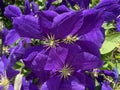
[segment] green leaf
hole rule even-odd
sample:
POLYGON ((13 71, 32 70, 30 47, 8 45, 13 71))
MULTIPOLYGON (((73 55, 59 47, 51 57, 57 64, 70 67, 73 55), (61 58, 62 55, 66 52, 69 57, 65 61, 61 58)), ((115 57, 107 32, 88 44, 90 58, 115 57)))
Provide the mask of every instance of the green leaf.
POLYGON ((92 7, 94 7, 97 3, 98 5, 99 0, 91 0, 92 2, 92 7))
POLYGON ((120 44, 120 33, 118 32, 115 33, 107 35, 101 49, 100 48, 101 54, 105 54, 111 52, 116 46, 120 44))

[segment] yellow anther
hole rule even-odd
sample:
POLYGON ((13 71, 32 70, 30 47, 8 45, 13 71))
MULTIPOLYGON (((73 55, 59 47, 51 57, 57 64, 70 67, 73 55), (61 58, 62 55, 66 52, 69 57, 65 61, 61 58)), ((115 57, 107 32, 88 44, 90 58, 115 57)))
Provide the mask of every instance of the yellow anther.
POLYGON ((63 40, 66 44, 70 44, 73 43, 79 39, 77 36, 78 35, 72 36, 73 35, 69 35, 63 40))

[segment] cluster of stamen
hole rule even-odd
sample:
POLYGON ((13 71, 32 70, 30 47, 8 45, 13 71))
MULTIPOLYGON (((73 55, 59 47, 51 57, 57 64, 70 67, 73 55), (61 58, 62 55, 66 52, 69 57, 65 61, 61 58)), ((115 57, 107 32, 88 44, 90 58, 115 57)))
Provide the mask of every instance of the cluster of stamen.
POLYGON ((48 48, 46 49, 52 48, 56 48, 54 47, 59 46, 60 41, 59 40, 55 40, 55 36, 53 35, 47 35, 47 37, 44 37, 42 42, 45 46, 46 47, 48 48))
POLYGON ((73 43, 79 39, 77 36, 78 35, 72 36, 73 35, 69 35, 63 40, 64 42, 64 43, 68 44, 72 44, 73 43))
POLYGON ((4 88, 8 86, 9 85, 9 81, 6 75, 4 75, 0 74, 0 86, 2 86, 4 88))
POLYGON ((73 71, 72 67, 71 67, 67 65, 66 65, 62 68, 63 69, 59 71, 61 74, 61 78, 64 78, 65 79, 69 77, 70 76, 72 76, 70 75, 74 72, 73 71))

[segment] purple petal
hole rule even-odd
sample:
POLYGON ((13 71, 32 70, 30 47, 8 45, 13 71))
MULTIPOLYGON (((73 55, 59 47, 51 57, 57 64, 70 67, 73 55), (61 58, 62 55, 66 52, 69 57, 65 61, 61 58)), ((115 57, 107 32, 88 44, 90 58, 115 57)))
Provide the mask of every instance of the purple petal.
POLYGON ((86 34, 79 37, 80 39, 81 40, 86 41, 90 41, 94 43, 99 47, 97 48, 101 48, 102 45, 105 38, 104 32, 102 28, 99 30, 100 29, 92 31, 86 34))
MULTIPOLYGON (((78 70, 79 69, 83 70, 87 69, 87 70, 99 67, 101 67, 103 63, 100 59, 100 55, 99 54, 101 53, 96 52, 97 54, 90 53, 91 52, 93 51, 89 48, 91 47, 88 48, 88 46, 90 45, 83 44, 87 46, 86 49, 84 46, 84 50, 82 46, 81 48, 80 46, 76 44, 71 44, 73 45, 68 45, 64 46, 66 45, 62 46, 68 48, 69 52, 68 50, 68 54, 66 59, 66 63, 73 67, 73 68, 78 70), (88 49, 88 52, 87 50, 88 49)), ((95 53, 95 51, 99 51, 98 50, 94 50, 93 48, 94 52, 95 53)))
POLYGON ((27 82, 24 76, 22 79, 22 85, 21 90, 26 90, 24 89, 29 90, 29 88, 30 82, 27 82))
POLYGON ((6 37, 4 44, 7 45, 12 45, 13 44, 20 38, 17 32, 13 29, 11 30, 10 30, 6 37))
POLYGON ((25 38, 19 42, 18 45, 12 48, 11 48, 9 52, 10 52, 10 54, 8 58, 8 59, 12 60, 10 61, 12 66, 13 65, 14 65, 16 61, 17 60, 21 59, 21 57, 22 59, 25 51, 25 45, 27 49, 27 47, 29 47, 27 43, 29 42, 29 39, 25 38))
POLYGON ((91 31, 100 29, 104 21, 103 16, 102 17, 103 12, 97 10, 91 9, 83 11, 84 19, 83 23, 81 27, 77 33, 79 37, 80 36, 87 33, 91 31), (91 23, 91 21, 92 21, 92 22, 91 23))
POLYGON ((4 64, 4 69, 6 70, 8 67, 10 63, 10 60, 8 59, 7 58, 4 54, 2 57, 2 60, 4 64))
POLYGON ((75 77, 71 77, 67 80, 62 80, 60 87, 60 90, 85 90, 85 86, 75 77))
POLYGON ((119 80, 119 73, 117 68, 114 68, 114 75, 115 73, 114 81, 117 83, 119 80))
POLYGON ((116 26, 117 30, 115 31, 120 32, 120 18, 117 18, 116 21, 116 26))
POLYGON ((32 83, 30 83, 30 85, 29 90, 39 90, 39 89, 36 84, 32 83))
POLYGON ((87 52, 92 54, 98 57, 98 58, 102 57, 100 56, 100 52, 98 46, 92 42, 88 40, 85 41, 81 40, 80 41, 76 41, 78 42, 74 43, 81 47, 83 52, 87 52))
POLYGON ((57 77, 53 77, 47 81, 41 86, 41 90, 61 90, 63 89, 59 89, 60 83, 60 78, 56 76, 57 77))
POLYGON ((113 90, 110 85, 109 82, 105 82, 107 81, 103 82, 101 90, 113 90))
MULTIPOLYGON (((99 58, 91 54, 86 52, 81 52, 83 53, 78 53, 80 54, 76 53, 76 56, 75 54, 74 58, 72 58, 72 60, 69 59, 68 63, 73 66, 73 68, 77 69, 77 70, 81 69, 79 70, 88 70, 101 67, 103 63, 102 62, 99 58)), ((72 56, 72 53, 71 54, 72 56)))
POLYGON ((69 9, 64 5, 61 5, 59 6, 54 10, 58 13, 61 14, 67 12, 69 12, 71 10, 69 9))
POLYGON ((22 86, 21 90, 39 90, 37 86, 38 85, 33 84, 32 81, 28 81, 24 78, 26 77, 23 77, 22 82, 22 86))
POLYGON ((32 46, 34 47, 30 47, 26 49, 25 50, 24 54, 23 59, 27 67, 31 67, 31 64, 37 55, 38 53, 43 51, 44 53, 44 50, 42 46, 32 46))
POLYGON ((60 47, 55 48, 57 49, 53 48, 51 49, 49 55, 50 59, 49 57, 47 63, 45 67, 46 70, 50 70, 54 71, 59 70, 64 66, 67 54, 68 54, 68 50, 64 48, 60 47))
POLYGON ((108 76, 115 77, 115 75, 113 71, 107 70, 103 70, 102 72, 106 75, 108 76))
POLYGON ((4 15, 9 18, 16 17, 18 17, 22 15, 22 13, 20 9, 21 8, 16 7, 18 6, 13 5, 9 5, 5 8, 4 15))
POLYGON ((53 30, 50 32, 53 32, 56 36, 56 38, 64 38, 72 32, 75 32, 73 33, 77 32, 82 25, 83 23, 83 19, 84 19, 81 12, 80 11, 78 12, 71 12, 73 11, 61 14, 54 18, 53 26, 53 30))
MULTIPOLYGON (((14 55, 18 58, 20 58, 24 53, 25 49, 24 45, 25 45, 21 40, 18 45, 12 48, 11 47, 10 54, 10 55, 14 55)), ((23 39, 23 41, 24 41, 24 40, 23 39)))
POLYGON ((4 71, 4 62, 3 64, 2 60, 0 60, 0 73, 3 73, 4 71))
POLYGON ((18 31, 18 34, 22 37, 36 38, 40 38, 40 34, 38 22, 38 19, 33 16, 29 15, 25 15, 25 16, 18 17, 13 19, 13 24, 16 31, 17 33, 18 31))
POLYGON ((16 76, 19 72, 20 71, 15 70, 11 67, 8 67, 7 71, 6 71, 8 79, 11 79, 16 76))
POLYGON ((52 24, 54 17, 58 15, 56 12, 48 10, 49 11, 42 11, 38 13, 39 17, 39 24, 43 34, 50 33, 50 29, 52 28, 52 24))
MULTIPOLYGON (((37 53, 43 51, 41 50, 45 51, 44 50, 43 46, 32 46, 34 47, 30 47, 26 49, 25 48, 24 60, 26 58, 31 54, 32 55, 31 53, 36 52, 37 53)), ((33 56, 34 56, 35 55, 33 55, 33 56)))
POLYGON ((86 75, 86 86, 88 89, 89 90, 95 90, 95 81, 90 75, 86 75))
POLYGON ((39 70, 44 68, 45 65, 48 58, 48 56, 43 53, 39 52, 39 54, 38 52, 36 56, 34 56, 34 59, 32 63, 31 64, 32 70, 36 70, 37 71, 38 70, 39 72, 39 70))
POLYGON ((2 31, 0 31, 1 36, 0 34, 0 38, 2 38, 2 42, 4 45, 5 39, 6 37, 9 32, 9 30, 5 28, 4 27, 2 31))
MULTIPOLYGON (((36 56, 38 52, 36 51, 37 52, 34 51, 29 54, 28 55, 25 59, 25 56, 23 60, 28 68, 29 66, 30 68, 32 61, 33 61, 35 56, 36 56)), ((26 55, 26 54, 25 53, 25 55, 26 55)))
POLYGON ((31 1, 32 7, 32 11, 35 13, 39 11, 39 6, 33 1, 32 3, 31 1))
POLYGON ((14 90, 14 89, 13 85, 9 85, 9 89, 7 90, 14 90))
POLYGON ((26 14, 31 14, 31 11, 30 4, 29 0, 23 0, 25 1, 25 5, 24 12, 26 14))
POLYGON ((46 80, 47 80, 49 76, 49 72, 44 70, 44 67, 46 63, 48 57, 45 53, 45 50, 40 46, 36 46, 26 49, 25 53, 24 60, 26 67, 30 68, 35 75, 40 78, 40 82, 42 82, 42 83, 46 80))
POLYGON ((120 13, 120 6, 117 0, 101 0, 100 3, 94 8, 102 11, 104 11, 104 15, 106 19, 106 21, 110 21, 116 18, 120 13))
POLYGON ((53 77, 43 84, 41 89, 44 90, 85 90, 85 89, 84 85, 81 84, 77 78, 73 77, 71 77, 67 80, 60 80, 60 78, 56 76, 54 77, 53 77))
POLYGON ((1 58, 0 59, 0 73, 2 73, 7 69, 10 62, 4 54, 3 54, 1 58))

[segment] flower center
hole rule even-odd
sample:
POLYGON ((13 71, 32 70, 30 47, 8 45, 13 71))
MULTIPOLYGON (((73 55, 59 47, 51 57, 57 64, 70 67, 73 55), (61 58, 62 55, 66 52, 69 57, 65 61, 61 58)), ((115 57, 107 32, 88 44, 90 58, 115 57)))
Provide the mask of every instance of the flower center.
POLYGON ((73 35, 68 35, 64 40, 63 38, 64 43, 69 44, 73 43, 78 40, 80 39, 76 36, 78 35, 72 36, 73 35))
POLYGON ((43 41, 42 41, 46 48, 47 46, 47 49, 52 48, 54 48, 59 45, 60 41, 59 43, 59 40, 55 40, 55 36, 53 35, 47 35, 47 37, 43 38, 43 41))
POLYGON ((60 69, 61 77, 62 78, 67 78, 73 73, 73 69, 67 65, 66 66, 65 65, 61 71, 60 69))
POLYGON ((9 53, 8 50, 9 50, 8 46, 3 46, 2 50, 4 54, 5 53, 9 53))
POLYGON ((8 85, 9 85, 9 81, 7 77, 3 75, 0 75, 0 86, 4 87, 8 85))

